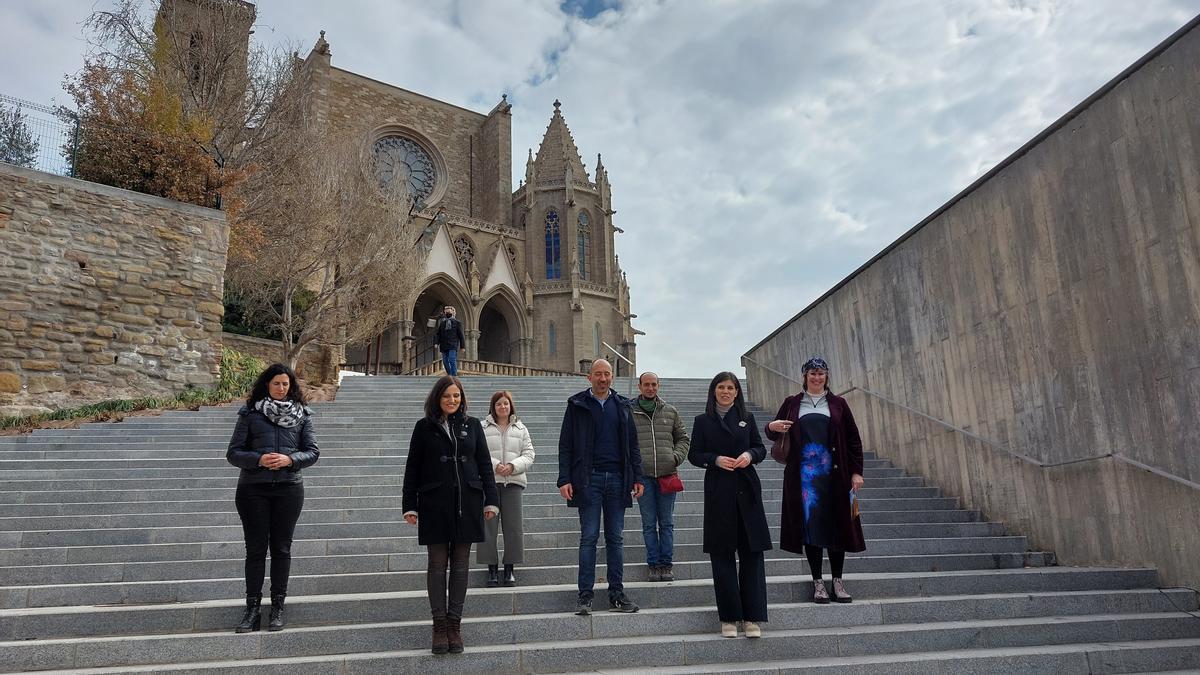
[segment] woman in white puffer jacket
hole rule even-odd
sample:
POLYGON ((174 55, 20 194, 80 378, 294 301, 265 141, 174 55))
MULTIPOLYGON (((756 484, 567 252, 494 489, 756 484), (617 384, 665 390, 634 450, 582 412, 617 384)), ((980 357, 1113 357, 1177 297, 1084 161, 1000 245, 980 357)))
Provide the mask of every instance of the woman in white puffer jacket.
POLYGON ((516 586, 514 566, 523 562, 523 527, 521 511, 521 496, 527 484, 527 472, 535 459, 535 451, 527 428, 516 416, 511 392, 501 390, 492 395, 488 415, 482 423, 492 460, 500 501, 500 516, 485 522, 486 540, 477 548, 477 563, 488 565, 488 586, 516 586), (497 536, 502 526, 505 545, 503 581, 500 576, 497 536))

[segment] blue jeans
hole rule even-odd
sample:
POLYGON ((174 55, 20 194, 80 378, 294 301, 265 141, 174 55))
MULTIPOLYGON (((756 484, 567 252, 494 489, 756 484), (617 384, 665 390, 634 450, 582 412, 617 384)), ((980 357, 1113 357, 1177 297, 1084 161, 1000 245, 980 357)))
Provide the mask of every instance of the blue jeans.
POLYGON ((442 360, 445 370, 448 375, 455 376, 457 375, 457 349, 442 351, 442 360))
POLYGON ((621 473, 592 471, 590 484, 584 488, 590 504, 578 508, 581 531, 579 549, 578 589, 580 599, 590 599, 594 596, 595 571, 601 516, 603 514, 608 586, 608 592, 610 600, 620 595, 623 590, 623 532, 625 510, 624 498, 630 487, 623 484, 624 479, 621 473))
POLYGON ((638 501, 641 514, 642 530, 646 551, 646 561, 648 566, 671 566, 673 562, 673 541, 674 537, 673 514, 677 493, 660 493, 657 478, 645 477, 643 483, 645 489, 638 501))

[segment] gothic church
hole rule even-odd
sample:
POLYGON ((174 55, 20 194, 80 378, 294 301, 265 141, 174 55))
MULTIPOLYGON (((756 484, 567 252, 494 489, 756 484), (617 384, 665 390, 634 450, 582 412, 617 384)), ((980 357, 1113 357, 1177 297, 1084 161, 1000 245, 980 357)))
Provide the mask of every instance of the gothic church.
MULTIPOLYGON (((456 308, 469 344, 459 355, 461 371, 488 370, 488 363, 526 366, 521 372, 541 370, 575 372, 586 369, 593 359, 618 353, 635 363, 635 331, 630 324, 629 288, 616 256, 610 183, 599 155, 591 176, 583 162, 557 100, 536 156, 530 149, 522 182, 512 190, 511 107, 505 97, 484 115, 332 66, 331 49, 323 34, 301 65, 301 81, 309 88, 316 121, 333 132, 359 135, 374 150, 380 181, 402 180, 419 205, 418 222, 425 222, 425 271, 417 297, 398 301, 399 321, 385 332, 377 356, 401 372, 430 372, 437 367, 430 320, 447 304, 456 308)), ((346 361, 366 361, 366 347, 351 347, 346 361)))

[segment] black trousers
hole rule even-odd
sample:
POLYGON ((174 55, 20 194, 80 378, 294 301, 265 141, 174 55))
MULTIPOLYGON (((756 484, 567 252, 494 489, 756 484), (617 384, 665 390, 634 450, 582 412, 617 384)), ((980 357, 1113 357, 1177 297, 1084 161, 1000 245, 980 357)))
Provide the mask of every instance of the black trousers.
POLYGON ((294 531, 303 506, 304 492, 302 483, 281 484, 261 483, 238 484, 234 501, 242 522, 246 550, 245 573, 247 596, 261 596, 265 572, 265 559, 269 548, 271 557, 271 595, 286 595, 290 571, 291 549, 294 531))
POLYGON ((471 543, 440 543, 428 545, 427 590, 433 619, 461 620, 467 589, 471 543), (447 589, 447 566, 449 570, 449 583, 447 589))
MULTIPOLYGON (((822 578, 822 548, 806 544, 804 547, 805 552, 813 579, 817 580, 822 578)), ((828 549, 828 556, 830 561, 832 577, 836 579, 841 578, 843 570, 845 558, 845 552, 828 549)))
POLYGON ((764 622, 768 620, 764 552, 751 550, 746 531, 739 518, 736 556, 740 561, 740 570, 733 551, 725 553, 710 553, 711 562, 719 619, 723 622, 747 621, 764 622))

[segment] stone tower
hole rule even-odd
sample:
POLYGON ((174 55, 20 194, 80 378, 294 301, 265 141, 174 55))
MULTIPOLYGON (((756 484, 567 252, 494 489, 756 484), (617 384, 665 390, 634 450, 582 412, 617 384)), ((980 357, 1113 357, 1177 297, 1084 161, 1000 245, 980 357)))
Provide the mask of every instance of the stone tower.
POLYGON ((636 363, 634 332, 630 324, 628 285, 615 254, 611 190, 606 169, 597 155, 594 183, 588 173, 561 110, 561 102, 555 101, 554 110, 537 154, 528 153, 524 183, 513 195, 513 221, 524 229, 528 293, 532 296, 533 325, 537 332, 534 339, 534 361, 543 367, 573 371, 602 356, 614 361, 614 367, 623 375, 629 374, 629 366, 612 357, 613 350, 636 363))

